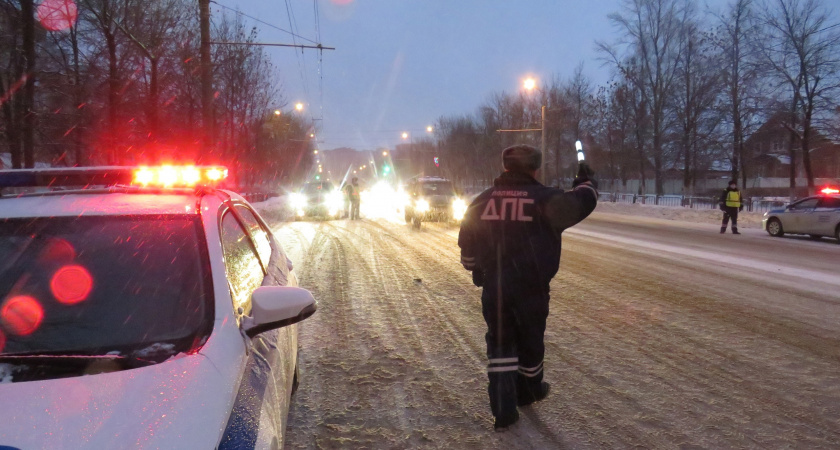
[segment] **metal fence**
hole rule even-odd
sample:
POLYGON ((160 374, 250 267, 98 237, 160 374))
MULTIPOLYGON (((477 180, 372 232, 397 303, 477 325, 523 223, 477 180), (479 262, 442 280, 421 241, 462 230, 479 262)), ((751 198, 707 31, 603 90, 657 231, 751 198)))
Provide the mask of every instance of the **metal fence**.
MULTIPOLYGON (((683 207, 695 209, 718 209, 720 200, 716 197, 705 197, 674 195, 632 194, 604 192, 599 192, 599 201, 632 204, 654 205, 672 207, 683 207)), ((745 210, 753 212, 765 212, 771 209, 782 207, 788 202, 776 199, 756 198, 746 198, 744 200, 745 210)))

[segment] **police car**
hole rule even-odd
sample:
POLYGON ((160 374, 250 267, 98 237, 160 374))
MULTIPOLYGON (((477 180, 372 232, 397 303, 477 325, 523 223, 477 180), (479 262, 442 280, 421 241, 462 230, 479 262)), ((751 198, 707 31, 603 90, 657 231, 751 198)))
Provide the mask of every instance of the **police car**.
POLYGON ((407 184, 406 191, 408 198, 404 213, 406 223, 410 223, 416 228, 420 228, 422 222, 427 221, 447 222, 463 220, 468 204, 456 195, 451 181, 438 177, 419 177, 407 184))
POLYGON ((786 234, 806 234, 816 239, 824 236, 837 238, 840 242, 840 190, 833 188, 826 188, 821 191, 820 195, 808 197, 788 205, 782 209, 776 209, 766 212, 762 221, 762 228, 768 232, 771 236, 780 237, 786 234))
POLYGON ((238 194, 211 186, 225 177, 224 167, 168 167, 152 168, 110 167, 0 171, 0 405, 0 446, 4 448, 281 448, 291 395, 297 380, 298 323, 317 311, 312 294, 298 286, 291 262, 259 214, 238 194))

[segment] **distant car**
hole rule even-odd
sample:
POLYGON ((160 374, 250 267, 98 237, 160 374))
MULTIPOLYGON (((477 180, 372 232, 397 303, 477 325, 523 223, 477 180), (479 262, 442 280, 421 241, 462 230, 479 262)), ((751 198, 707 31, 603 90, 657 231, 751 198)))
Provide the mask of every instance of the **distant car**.
POLYGON ((195 449, 220 448, 282 448, 291 396, 298 378, 298 322, 314 313, 317 305, 309 292, 298 287, 292 265, 282 247, 260 216, 240 195, 202 183, 222 176, 222 168, 91 168, 0 171, 0 405, 0 448, 81 448, 100 449, 133 447, 195 449))
POLYGON ((465 202, 456 195, 452 182, 444 178, 436 177, 421 177, 413 180, 406 185, 407 202, 404 213, 406 223, 411 223, 415 228, 419 228, 424 221, 446 222, 460 221, 465 214, 467 206, 465 202))
POLYGON ((834 237, 840 244, 840 194, 837 189, 827 188, 822 190, 820 195, 808 197, 790 204, 783 208, 771 210, 765 213, 762 222, 762 228, 768 232, 771 236, 780 237, 786 234, 804 234, 816 239, 823 237, 834 237))
POLYGON ((295 214, 296 219, 307 217, 339 218, 343 216, 345 211, 345 205, 344 194, 339 190, 329 181, 306 182, 301 189, 294 193, 290 194, 289 199, 290 204, 295 214))

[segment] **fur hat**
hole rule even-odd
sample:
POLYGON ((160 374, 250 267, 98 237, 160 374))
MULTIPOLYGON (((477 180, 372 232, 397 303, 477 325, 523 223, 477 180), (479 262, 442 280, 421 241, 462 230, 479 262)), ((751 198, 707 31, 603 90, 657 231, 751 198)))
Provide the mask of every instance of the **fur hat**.
POLYGON ((503 165, 505 170, 513 172, 521 172, 526 173, 535 171, 541 168, 542 154, 540 150, 534 147, 527 145, 521 144, 505 148, 502 153, 503 165))

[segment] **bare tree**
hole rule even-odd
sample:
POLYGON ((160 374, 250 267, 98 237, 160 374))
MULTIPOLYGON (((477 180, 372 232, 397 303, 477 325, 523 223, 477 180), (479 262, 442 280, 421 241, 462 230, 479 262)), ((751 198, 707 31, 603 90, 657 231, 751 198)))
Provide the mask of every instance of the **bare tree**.
POLYGON ((656 188, 656 193, 661 194, 663 190, 663 173, 666 160, 664 153, 668 100, 677 80, 677 73, 681 57, 680 38, 688 10, 684 0, 624 0, 624 12, 611 14, 609 18, 624 36, 618 45, 629 47, 630 54, 635 60, 638 70, 630 70, 623 54, 614 46, 603 43, 598 44, 599 48, 624 76, 637 86, 650 113, 651 146, 656 188))
POLYGON ((813 171, 811 166, 810 153, 815 131, 814 120, 819 114, 830 113, 834 94, 840 91, 840 79, 837 74, 840 69, 840 32, 828 24, 830 13, 817 0, 774 0, 766 3, 760 19, 765 28, 761 50, 765 61, 773 70, 781 85, 786 85, 791 99, 791 197, 795 189, 795 149, 793 144, 796 139, 800 145, 803 165, 807 179, 809 193, 813 194, 815 190, 813 171))
POLYGON ((683 167, 683 192, 693 194, 703 145, 712 133, 720 120, 715 108, 720 77, 718 68, 709 44, 708 36, 701 32, 699 23, 693 17, 683 24, 680 40, 681 53, 680 63, 677 68, 677 79, 670 103, 675 121, 674 133, 678 136, 679 146, 683 167))
POLYGON ((718 33, 713 41, 720 53, 722 81, 726 94, 722 99, 722 106, 726 111, 731 127, 731 138, 732 146, 730 156, 732 164, 732 175, 736 180, 740 174, 742 186, 746 186, 747 172, 746 167, 747 163, 744 146, 745 136, 755 114, 754 109, 749 108, 749 99, 756 96, 756 84, 759 79, 758 72, 750 57, 751 50, 749 37, 759 32, 753 20, 752 0, 734 0, 723 15, 718 17, 718 33))

